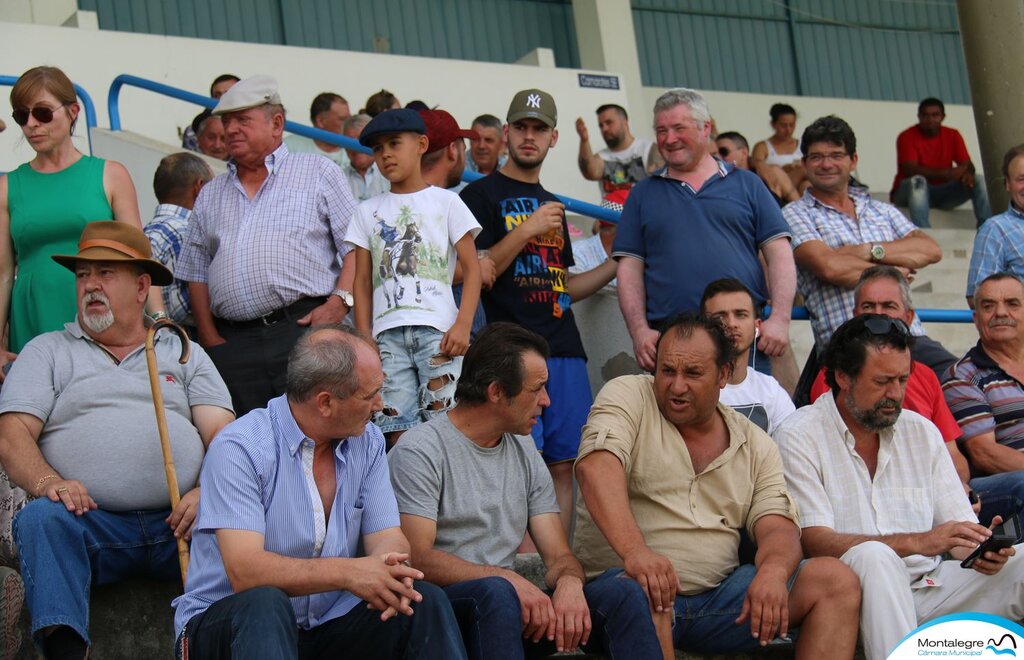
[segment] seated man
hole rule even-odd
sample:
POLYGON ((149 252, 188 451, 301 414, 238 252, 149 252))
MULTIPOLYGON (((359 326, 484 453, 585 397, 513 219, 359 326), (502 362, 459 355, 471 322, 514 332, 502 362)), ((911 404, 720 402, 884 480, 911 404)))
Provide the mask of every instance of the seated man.
POLYGON ((1009 200, 1007 211, 989 219, 979 229, 974 241, 969 269, 966 294, 969 305, 974 309, 974 297, 978 284, 987 277, 998 272, 1007 272, 1024 278, 1024 212, 1024 143, 1010 148, 1004 155, 1001 168, 1009 200))
POLYGON ((962 431, 964 450, 977 476, 971 480, 971 486, 981 494, 983 513, 1007 515, 1019 511, 1024 503, 1024 408, 1020 405, 1024 397, 1024 361, 1021 357, 1024 349, 1024 285, 1016 276, 997 272, 981 282, 975 296, 974 323, 979 335, 979 343, 952 367, 943 386, 945 400, 962 431))
POLYGON ((799 199, 800 195, 789 176, 780 167, 767 165, 754 169, 750 157, 749 144, 744 135, 734 131, 728 131, 719 134, 715 139, 718 155, 721 159, 734 165, 739 169, 755 171, 765 184, 780 206, 799 199))
POLYGON ((788 394, 774 378, 750 368, 750 352, 760 333, 761 322, 755 306, 753 297, 748 288, 736 279, 724 278, 712 282, 705 288, 701 301, 701 313, 720 320, 735 351, 726 386, 721 391, 719 400, 734 409, 771 436, 779 425, 795 408, 788 394))
POLYGON ((898 169, 889 198, 894 204, 909 207, 911 221, 919 227, 929 227, 929 208, 947 210, 955 208, 970 199, 979 228, 991 214, 985 180, 976 178, 975 170, 962 136, 957 130, 942 125, 945 115, 943 102, 936 98, 926 98, 920 102, 918 109, 918 123, 899 133, 896 144, 898 169))
POLYGON ((788 483, 801 507, 803 551, 810 557, 838 557, 860 577, 863 592, 860 622, 867 660, 884 660, 900 640, 923 621, 954 612, 981 611, 1019 620, 1024 614, 1021 595, 1024 566, 1012 547, 984 553, 969 571, 961 568, 958 561, 943 561, 944 553, 960 561, 992 533, 978 523, 935 426, 915 412, 901 410, 906 386, 911 373, 910 334, 904 321, 877 314, 864 314, 845 323, 835 332, 825 356, 827 378, 833 393, 793 413, 776 433, 788 483))
POLYGON ((797 658, 853 658, 860 593, 855 575, 835 559, 815 559, 801 563, 797 509, 787 490, 777 449, 767 435, 719 400, 719 391, 726 383, 734 349, 719 321, 704 316, 684 315, 669 322, 658 341, 655 375, 623 376, 610 381, 600 392, 584 428, 576 470, 582 496, 577 511, 574 548, 590 577, 615 567, 642 584, 648 596, 665 656, 671 657, 671 647, 714 653, 749 651, 787 637, 789 626, 802 626, 796 644, 797 658), (738 565, 737 552, 743 528, 757 544, 756 565, 738 565))
POLYGON ((189 538, 200 496, 196 484, 204 451, 218 431, 233 418, 228 390, 202 348, 192 343, 189 362, 178 364, 182 349, 178 336, 168 332, 156 334, 154 344, 179 485, 184 497, 171 512, 144 350, 148 325, 143 313, 150 285, 169 285, 172 273, 150 257, 150 245, 141 230, 124 222, 99 221, 86 225, 77 255, 53 256, 55 261, 75 272, 79 315, 62 330, 43 334, 28 343, 11 370, 0 396, 0 460, 12 481, 37 498, 17 515, 13 524, 35 639, 48 658, 84 658, 89 644, 88 615, 90 584, 106 584, 142 574, 172 580, 178 576, 176 537, 189 538))
POLYGON ((448 600, 435 585, 414 582, 424 575, 409 565, 409 545, 402 533, 389 479, 382 434, 368 419, 382 408, 380 393, 384 378, 376 345, 345 326, 316 326, 299 338, 287 361, 287 393, 271 400, 267 408, 252 411, 222 432, 210 451, 202 472, 203 505, 196 524, 186 593, 174 601, 177 658, 269 660, 339 657, 389 659, 403 657, 450 659, 466 658, 448 600))
POLYGON ((524 658, 525 639, 539 645, 528 649, 531 654, 571 651, 581 646, 619 658, 662 658, 643 590, 634 580, 605 578, 585 584, 583 570, 570 549, 561 522, 550 475, 529 434, 536 419, 551 402, 546 393, 548 345, 543 338, 517 324, 499 322, 487 326, 466 354, 456 396, 459 404, 446 414, 406 432, 388 457, 404 532, 410 541, 414 563, 430 582, 443 586, 457 615, 470 660, 524 658), (546 566, 546 593, 512 570, 516 550, 528 530, 546 566))
MULTIPOLYGON (((942 388, 934 372, 922 363, 914 361, 906 388, 904 407, 927 418, 938 428, 961 481, 969 493, 969 467, 956 442, 961 432, 944 399, 942 388)), ((911 301, 909 284, 899 269, 888 265, 879 265, 867 269, 862 273, 854 291, 854 316, 865 314, 882 314, 902 320, 909 327, 915 317, 911 301)), ((826 378, 826 367, 822 366, 811 388, 811 403, 830 391, 826 378)), ((980 517, 987 522, 997 511, 990 510, 996 503, 986 492, 985 502, 993 506, 983 507, 980 517)))

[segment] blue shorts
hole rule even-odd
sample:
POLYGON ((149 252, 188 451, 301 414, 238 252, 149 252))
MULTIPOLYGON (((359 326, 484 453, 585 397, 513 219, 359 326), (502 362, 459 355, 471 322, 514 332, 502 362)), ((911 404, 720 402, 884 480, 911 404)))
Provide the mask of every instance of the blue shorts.
POLYGON ((577 456, 583 426, 587 419, 593 401, 585 359, 576 357, 568 358, 553 357, 547 360, 548 378, 547 391, 552 404, 544 411, 532 429, 531 434, 546 463, 554 463, 574 460, 577 456))
POLYGON ((404 326, 385 330, 376 337, 385 378, 382 394, 384 410, 375 416, 374 421, 384 434, 407 430, 452 408, 457 381, 461 371, 462 357, 440 355, 440 343, 444 333, 427 326, 404 326), (441 387, 435 390, 428 388, 430 379, 440 379, 441 387))

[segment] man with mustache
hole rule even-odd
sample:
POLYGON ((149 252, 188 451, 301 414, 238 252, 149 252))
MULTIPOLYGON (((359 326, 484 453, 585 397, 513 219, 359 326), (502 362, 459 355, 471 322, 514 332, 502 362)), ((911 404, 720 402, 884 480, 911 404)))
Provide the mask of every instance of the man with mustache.
POLYGON ((178 337, 170 332, 157 333, 154 344, 167 421, 182 499, 173 512, 170 507, 154 414, 144 345, 149 321, 143 312, 150 284, 171 285, 171 271, 151 257, 149 241, 140 229, 121 222, 98 221, 87 225, 80 240, 78 255, 55 255, 54 260, 75 272, 79 315, 61 331, 42 334, 27 344, 14 365, 0 395, 0 460, 11 480, 36 498, 15 517, 14 529, 35 639, 48 658, 81 658, 87 655, 89 584, 106 584, 142 574, 170 580, 178 577, 176 537, 190 538, 198 506, 198 478, 205 451, 219 430, 233 419, 228 389, 202 348, 192 343, 190 360, 184 365, 177 363, 183 349, 178 337))
POLYGON ((1024 395, 1024 325, 1021 321, 1024 302, 1024 285, 1015 275, 1001 272, 990 275, 979 283, 975 296, 974 322, 979 335, 979 343, 950 369, 943 387, 945 400, 963 432, 964 448, 976 476, 971 481, 972 488, 982 493, 982 506, 987 508, 989 499, 1001 498, 1000 507, 1007 513, 1018 511, 1024 503, 1024 412, 1021 405, 1024 395))
MULTIPOLYGON (((838 557, 860 577, 862 590, 861 628, 867 660, 884 659, 905 635, 925 620, 960 611, 981 611, 1017 620, 1024 616, 1024 564, 1016 554, 1016 546, 983 553, 969 571, 958 564, 992 533, 978 522, 935 425, 915 412, 901 409, 912 367, 910 330, 902 320, 879 314, 862 314, 841 325, 833 335, 825 354, 826 374, 832 393, 797 411, 785 421, 775 435, 785 467, 786 480, 800 507, 803 550, 809 557, 838 557), (944 560, 946 553, 957 561, 944 560)), ((1003 521, 996 515, 993 526, 1003 521)))

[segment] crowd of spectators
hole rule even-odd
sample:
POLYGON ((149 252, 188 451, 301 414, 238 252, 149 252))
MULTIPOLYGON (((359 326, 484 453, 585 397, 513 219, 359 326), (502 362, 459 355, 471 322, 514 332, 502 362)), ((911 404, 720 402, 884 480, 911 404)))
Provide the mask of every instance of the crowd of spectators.
POLYGON ((670 658, 676 648, 725 653, 789 643, 798 657, 852 658, 860 638, 866 658, 881 660, 920 622, 963 610, 1024 618, 1024 566, 1013 545, 967 557, 1024 506, 1024 237, 1024 145, 1008 150, 1002 166, 1011 207, 994 217, 959 133, 945 125, 941 100, 922 100, 916 125, 899 134, 892 200, 909 207, 909 216, 856 183, 857 143, 853 128, 837 115, 817 118, 796 138, 796 109, 783 103, 770 108, 772 135, 753 147, 736 131, 717 133, 705 98, 691 89, 669 89, 653 106, 654 141, 633 135, 625 107, 606 103, 595 110, 605 149, 593 152, 585 119, 575 120, 580 174, 599 183, 604 205, 622 211, 618 222, 595 223, 592 237, 571 242, 564 204, 541 184, 543 164, 559 138, 557 99, 542 89, 512 94, 504 118, 481 114, 465 129, 445 110, 379 90, 354 115, 343 95, 321 92, 308 108, 312 127, 353 138, 373 153, 285 133, 285 107, 273 77, 223 74, 209 88, 217 106, 196 116, 182 139, 186 150, 163 157, 152 177, 158 208, 143 229, 132 180, 123 165, 79 153, 71 140, 80 110, 70 80, 58 69, 40 66, 23 74, 11 92, 12 116, 37 156, 0 180, 0 321, 6 340, 0 359, 0 551, 22 576, 0 568, 0 637, 10 658, 22 595, 29 606, 33 641, 48 659, 89 656, 89 588, 140 573, 174 579, 180 543, 192 543, 184 594, 173 602, 177 658, 313 658, 344 650, 359 657, 516 658, 582 649, 618 657, 670 658), (980 225, 966 290, 980 341, 960 359, 927 335, 912 306, 909 284, 943 252, 925 230, 929 208, 949 208, 971 199, 980 225), (593 398, 574 304, 608 287, 616 292, 638 370, 608 381, 593 398), (798 293, 809 311, 816 343, 798 383, 771 376, 790 349, 790 313, 798 293), (147 376, 157 379, 170 419, 181 501, 165 492, 147 376), (544 589, 512 571, 517 551, 537 551, 546 571, 544 589), (184 329, 182 337, 151 332, 165 315, 184 329), (208 160, 226 161, 227 172, 215 176, 208 160), (466 186, 465 169, 486 175, 466 186))

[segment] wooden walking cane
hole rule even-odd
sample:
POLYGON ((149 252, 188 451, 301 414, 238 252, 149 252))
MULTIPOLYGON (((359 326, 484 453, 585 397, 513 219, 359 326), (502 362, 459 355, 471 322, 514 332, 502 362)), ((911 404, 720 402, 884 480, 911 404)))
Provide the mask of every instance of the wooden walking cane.
MULTIPOLYGON (((187 364, 190 354, 190 342, 187 334, 183 329, 168 318, 159 318, 148 329, 145 345, 148 373, 164 463, 165 473, 172 511, 180 501, 179 489, 166 420, 154 345, 155 334, 161 329, 166 328, 174 331, 180 338, 182 346, 179 364, 187 364)), ((184 539, 180 537, 177 540, 179 563, 183 586, 185 582, 189 560, 189 549, 184 539)))

